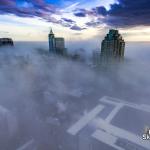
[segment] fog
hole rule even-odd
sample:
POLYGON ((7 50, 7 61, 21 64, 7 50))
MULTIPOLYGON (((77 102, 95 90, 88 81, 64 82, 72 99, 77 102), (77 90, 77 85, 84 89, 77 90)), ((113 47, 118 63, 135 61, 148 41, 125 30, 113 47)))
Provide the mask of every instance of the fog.
POLYGON ((122 99, 126 101, 145 104, 150 104, 149 98, 150 94, 150 43, 126 43, 125 62, 117 65, 109 70, 97 69, 92 68, 85 63, 70 60, 64 58, 51 56, 48 51, 48 47, 46 43, 21 42, 17 42, 14 47, 0 48, 0 150, 15 150, 28 141, 34 139, 35 143, 38 147, 39 150, 54 150, 63 149, 61 146, 66 133, 66 129, 81 116, 97 105, 99 99, 105 95, 122 99))

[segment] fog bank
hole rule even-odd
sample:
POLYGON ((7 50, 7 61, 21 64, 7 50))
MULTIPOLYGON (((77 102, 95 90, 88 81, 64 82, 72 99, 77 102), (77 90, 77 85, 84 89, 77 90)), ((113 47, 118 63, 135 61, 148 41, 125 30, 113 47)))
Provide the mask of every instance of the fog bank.
POLYGON ((130 102, 150 104, 149 100, 150 94, 150 51, 150 47, 149 43, 136 45, 135 43, 129 43, 126 48, 126 53, 125 62, 110 70, 96 70, 83 63, 65 59, 63 58, 50 56, 48 52, 48 45, 44 43, 43 44, 29 43, 16 43, 15 48, 0 48, 0 125, 0 145, 0 149, 9 150, 14 150, 29 140, 34 139, 39 148, 43 150, 57 149, 63 138, 66 130, 71 123, 76 120, 98 103, 98 99, 106 95, 119 98, 130 102), (6 132, 1 132, 2 131, 8 131, 6 132))

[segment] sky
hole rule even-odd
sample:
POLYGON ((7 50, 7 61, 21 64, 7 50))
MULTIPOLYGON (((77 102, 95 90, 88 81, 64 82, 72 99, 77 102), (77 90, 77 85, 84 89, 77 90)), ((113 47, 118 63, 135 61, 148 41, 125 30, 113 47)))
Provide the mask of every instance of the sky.
POLYGON ((126 41, 150 41, 150 0, 138 0, 134 1, 128 0, 72 0, 0 0, 0 37, 12 37, 16 41, 47 41, 47 36, 51 27, 56 35, 63 37, 68 41, 83 41, 97 39, 103 39, 105 35, 111 27, 112 28, 119 29, 121 33, 126 41))

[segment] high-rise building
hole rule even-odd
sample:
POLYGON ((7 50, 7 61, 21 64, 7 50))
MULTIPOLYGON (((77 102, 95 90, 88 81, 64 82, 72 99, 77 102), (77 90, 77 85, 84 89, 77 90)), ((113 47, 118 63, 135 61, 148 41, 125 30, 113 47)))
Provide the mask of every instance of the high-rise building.
POLYGON ((53 33, 52 28, 49 34, 49 51, 53 53, 56 53, 55 38, 55 37, 53 33))
POLYGON ((102 42, 101 47, 101 60, 102 62, 106 62, 110 63, 117 60, 122 60, 124 57, 125 43, 122 37, 119 33, 118 30, 111 29, 108 34, 107 34, 105 38, 102 42))
POLYGON ((55 36, 52 30, 51 29, 49 36, 49 51, 54 54, 65 55, 66 53, 65 45, 65 41, 64 38, 60 37, 55 37, 55 36))
POLYGON ((64 38, 58 37, 56 38, 55 39, 56 52, 59 54, 62 54, 63 56, 65 48, 65 43, 64 38))

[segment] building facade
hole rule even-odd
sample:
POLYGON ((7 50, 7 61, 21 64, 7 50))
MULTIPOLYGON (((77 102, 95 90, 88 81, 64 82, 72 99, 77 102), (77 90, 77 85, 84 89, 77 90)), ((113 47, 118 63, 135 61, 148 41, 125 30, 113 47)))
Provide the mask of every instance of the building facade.
POLYGON ((122 37, 119 33, 118 30, 111 29, 108 34, 107 34, 105 38, 102 42, 101 47, 101 60, 102 62, 106 62, 110 63, 114 61, 119 60, 119 61, 123 59, 124 57, 125 43, 122 37))
POLYGON ((55 37, 52 30, 51 30, 49 34, 49 51, 52 53, 56 53, 55 39, 55 37))
POLYGON ((65 46, 65 42, 64 38, 60 37, 55 37, 55 36, 52 30, 51 29, 49 36, 49 51, 54 54, 65 55, 66 51, 65 46))

